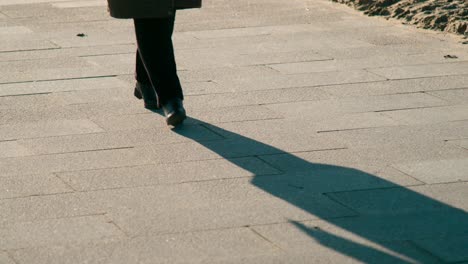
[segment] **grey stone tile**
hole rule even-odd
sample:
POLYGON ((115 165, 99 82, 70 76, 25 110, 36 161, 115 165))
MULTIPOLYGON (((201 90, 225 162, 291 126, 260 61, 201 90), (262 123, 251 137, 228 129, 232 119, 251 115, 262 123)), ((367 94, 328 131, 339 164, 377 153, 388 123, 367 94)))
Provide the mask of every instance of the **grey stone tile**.
MULTIPOLYGON (((465 87, 468 82, 468 75, 457 75, 455 76, 447 76, 397 80, 392 80, 377 82, 362 83, 356 84, 333 85, 321 87, 324 91, 331 94, 336 97, 360 97, 364 95, 372 96, 381 95, 385 95, 403 93, 412 93, 436 90, 461 88, 465 87)), ((448 98, 440 97, 444 100, 448 98)), ((430 92, 428 93, 430 94, 437 95, 430 92)))
POLYGON ((168 129, 153 129, 131 130, 114 131, 103 133, 99 133, 76 135, 31 139, 19 140, 21 145, 29 149, 37 155, 44 154, 53 154, 71 152, 87 151, 117 148, 140 147, 151 145, 166 145, 187 142, 194 140, 200 141, 215 140, 221 139, 221 137, 200 126, 191 126, 186 129, 180 130, 180 134, 175 133, 168 129))
MULTIPOLYGON (((106 213, 106 206, 93 198, 96 198, 90 193, 65 193, 61 194, 38 196, 33 196, 11 199, 0 200, 0 209, 2 212, 2 216, 0 219, 0 225, 19 224, 23 222, 30 222, 46 220, 54 220, 62 218, 66 219, 75 217, 95 215, 102 215, 106 213)), ((110 200, 114 199, 110 195, 110 200)))
POLYGON ((436 212, 424 212, 395 215, 371 215, 352 218, 343 218, 331 221, 335 225, 347 230, 349 230, 358 235, 372 241, 419 240, 433 237, 456 236, 467 232, 467 225, 468 219, 466 213, 459 210, 447 211, 436 212))
POLYGON ((0 67, 7 69, 4 75, 0 76, 0 83, 37 81, 42 80, 56 80, 74 78, 78 78, 95 77, 111 75, 114 73, 112 71, 105 68, 90 64, 83 59, 74 57, 63 58, 48 59, 43 59, 31 61, 20 61, 0 62, 0 67))
MULTIPOLYGON (((316 101, 296 102, 265 105, 269 108, 284 115, 287 118, 299 118, 312 120, 329 119, 330 117, 337 116, 339 117, 346 114, 382 111, 389 111, 395 109, 415 108, 433 106, 440 106, 448 103, 435 97, 419 93, 402 94, 375 96, 366 96, 347 98, 342 98, 316 101)), ((370 115, 379 116, 375 114, 370 115)))
POLYGON ((468 181, 468 177, 467 173, 468 169, 468 159, 466 158, 464 159, 438 160, 431 160, 423 162, 415 163, 399 164, 393 165, 398 169, 418 179, 419 180, 429 184, 440 183, 454 182, 461 181, 468 181))
MULTIPOLYGON (((296 122, 292 121, 290 122, 279 119, 277 120, 266 120, 246 122, 236 123, 224 123, 217 126, 210 125, 209 128, 221 135, 230 139, 220 144, 230 144, 233 142, 243 148, 251 148, 255 153, 255 148, 260 149, 271 148, 273 153, 284 152, 294 152, 347 147, 344 144, 334 138, 328 137, 328 135, 318 135, 315 130, 315 127, 307 123, 296 122)), ((232 146, 231 151, 235 152, 238 147, 232 146)))
POLYGON ((19 197, 23 197, 37 195, 41 195, 61 193, 69 192, 74 190, 69 187, 57 177, 51 174, 46 174, 40 175, 18 175, 12 176, 0 177, 0 199, 9 199, 19 197))
POLYGON ((290 223, 262 226, 255 226, 252 228, 269 240, 276 244, 288 253, 295 256, 306 254, 308 257, 308 262, 298 262, 301 263, 333 263, 337 262, 342 263, 371 263, 375 262, 384 263, 438 263, 438 260, 420 251, 404 241, 393 241, 385 242, 367 239, 355 230, 340 226, 336 226, 333 222, 321 221, 301 222, 291 221, 290 223))
POLYGON ((103 78, 89 78, 70 80, 58 80, 54 81, 34 82, 18 83, 4 84, 0 84, 0 96, 22 95, 27 94, 49 93, 52 92, 62 92, 82 90, 104 89, 113 88, 119 88, 126 87, 125 83, 113 77, 107 77, 103 78))
POLYGON ((306 74, 286 75, 277 74, 274 76, 269 76, 266 78, 262 78, 262 76, 256 76, 256 78, 249 77, 249 78, 244 77, 236 82, 231 82, 233 80, 215 79, 216 82, 235 91, 255 90, 278 89, 296 87, 305 87, 327 85, 351 83, 377 81, 383 80, 383 78, 363 70, 354 70, 356 71, 336 72, 310 73, 306 74))
POLYGON ((451 144, 462 147, 463 148, 468 149, 468 139, 464 139, 462 140, 458 140, 448 141, 449 144, 451 144))
POLYGON ((217 108, 229 106, 258 105, 280 103, 285 102, 308 101, 324 100, 333 98, 334 97, 317 87, 302 87, 298 88, 293 88, 269 90, 247 91, 231 93, 210 94, 193 96, 187 96, 187 100, 184 102, 187 106, 195 108, 217 108))
MULTIPOLYGON (((436 56, 432 54, 403 55, 395 54, 388 54, 390 55, 368 56, 370 57, 351 59, 342 59, 328 60, 285 63, 269 65, 269 66, 278 71, 285 74, 293 74, 308 73, 334 71, 342 71, 360 69, 377 68, 414 65, 437 63, 442 63, 446 62, 444 55, 436 56)), ((461 59, 457 59, 456 61, 461 61, 461 59)))
MULTIPOLYGON (((264 106, 243 106, 241 107, 227 107, 212 109, 195 109, 187 108, 187 114, 190 118, 184 124, 191 125, 205 123, 218 123, 239 122, 257 120, 278 119, 282 117, 264 106)), ((97 116, 92 118, 92 120, 107 131, 126 130, 160 128, 168 129, 163 118, 159 111, 159 114, 153 113, 148 114, 144 113, 136 115, 137 114, 132 114, 117 116, 97 116)))
POLYGON ((15 141, 2 141, 4 142, 0 142, 0 147, 1 151, 0 154, 0 158, 17 157, 31 155, 32 153, 31 151, 17 142, 15 141))
POLYGON ((100 67, 104 67, 109 70, 116 75, 129 74, 133 74, 135 70, 135 51, 132 50, 132 52, 123 54, 99 55, 87 57, 83 58, 91 64, 95 65, 99 65, 100 67))
POLYGON ((337 138, 348 147, 354 149, 361 149, 372 148, 382 146, 417 146, 434 144, 434 146, 439 146, 443 144, 442 142, 446 140, 454 140, 452 141, 448 141, 456 145, 457 139, 465 138, 468 130, 468 122, 464 121, 456 122, 418 125, 404 126, 397 126, 373 128, 352 130, 335 131, 327 133, 330 136, 337 138))
POLYGON ((191 81, 202 81, 211 80, 217 83, 229 91, 264 90, 298 87, 306 87, 322 85, 340 84, 347 83, 364 82, 384 80, 384 78, 363 70, 358 70, 342 72, 331 72, 307 74, 286 75, 280 74, 276 71, 270 68, 263 66, 248 66, 244 67, 235 67, 211 69, 194 70, 188 71, 181 71, 180 76, 182 80, 191 81))
POLYGON ((468 62, 453 62, 455 63, 432 64, 421 65, 413 66, 405 66, 395 67, 381 68, 369 69, 369 71, 391 79, 419 78, 424 77, 442 76, 451 75, 460 75, 465 74, 468 70, 468 62))
POLYGON ((135 43, 130 44, 122 45, 112 45, 84 47, 66 48, 61 48, 57 47, 53 49, 29 50, 16 51, 0 53, 0 61, 10 61, 25 60, 48 59, 46 58, 52 59, 58 57, 84 57, 108 54, 117 54, 133 52, 136 50, 135 43))
POLYGON ((413 241, 415 244, 440 258, 446 262, 459 262, 468 260, 468 254, 466 248, 467 243, 468 244, 468 236, 455 236, 453 237, 447 237, 413 241))
MULTIPOLYGON (((422 184, 421 182, 407 175, 397 171, 393 168, 389 168, 389 164, 407 162, 411 160, 418 161, 426 160, 431 158, 433 159, 445 157, 459 158, 467 155, 462 151, 454 149, 441 148, 429 148, 410 146, 405 148, 398 146, 394 148, 384 147, 359 149, 357 150, 351 149, 323 151, 318 151, 299 153, 262 156, 261 158, 283 171, 295 173, 300 172, 304 172, 308 175, 315 170, 327 168, 332 172, 337 171, 345 175, 349 174, 362 176, 364 182, 368 181, 378 185, 388 186, 392 186, 394 183, 405 186, 422 184), (354 170, 360 170, 361 172, 354 170)), ((324 184, 328 183, 325 180, 324 184)), ((333 186, 333 184, 328 185, 333 186)))
POLYGON ((228 259, 241 256, 251 256, 275 254, 279 251, 276 247, 247 228, 230 229, 209 231, 170 235, 139 237, 134 239, 127 244, 117 249, 110 260, 113 263, 126 263, 134 261, 138 261, 138 263, 190 263, 188 262, 201 263, 207 261, 221 259, 228 259))
POLYGON ((53 105, 39 105, 34 108, 28 107, 30 108, 14 108, 2 109, 1 113, 1 117, 0 124, 3 125, 10 126, 35 123, 60 122, 57 120, 87 120, 88 115, 79 109, 79 107, 66 105, 53 105))
POLYGON ((320 132, 338 131, 343 130, 368 128, 389 126, 393 126, 397 124, 397 122, 378 113, 362 113, 358 114, 345 114, 339 117, 332 117, 327 120, 322 120, 316 123, 315 122, 316 129, 320 132))
POLYGON ((88 0, 83 0, 81 1, 75 1, 63 2, 59 2, 52 4, 53 7, 60 8, 71 8, 88 7, 103 6, 107 6, 102 1, 88 0))
POLYGON ((228 46, 224 48, 202 48, 194 50, 192 49, 182 49, 177 52, 177 56, 179 69, 195 70, 199 69, 225 67, 249 66, 254 65, 261 65, 278 63, 304 61, 329 60, 328 57, 318 54, 313 51, 300 51, 269 53, 245 53, 237 47, 231 48, 230 50, 228 46))
POLYGON ((460 183, 429 185, 424 185, 405 188, 406 187, 374 190, 367 190, 351 192, 330 193, 329 196, 345 205, 363 215, 399 215, 419 213, 428 213, 465 214, 465 220, 468 220, 465 210, 467 206, 463 201, 468 192, 467 183, 460 183))
POLYGON ((111 223, 103 216, 85 216, 87 217, 54 219, 34 222, 26 222, 2 225, 0 228, 0 233, 2 237, 0 244, 0 248, 5 249, 13 249, 48 245, 102 239, 108 237, 119 237, 124 235, 115 225, 111 223))
MULTIPOLYGON (((451 90, 437 91, 433 91, 427 92, 430 94, 436 96, 445 100, 452 104, 463 104, 467 102, 468 102, 468 88, 464 89, 457 89, 451 90)), ((468 87, 468 84, 465 85, 468 87)))
POLYGON ((0 46, 0 52, 8 52, 25 50, 29 50, 52 49, 58 47, 51 42, 39 35, 34 33, 29 27, 13 24, 10 26, 0 26, 0 37, 1 35, 3 40, 0 46))
POLYGON ((47 245, 41 247, 27 248, 15 250, 12 254, 16 260, 17 260, 21 263, 50 264, 73 264, 77 263, 100 264, 107 264, 117 246, 127 240, 124 238, 102 238, 95 241, 80 241, 80 243, 67 244, 47 245))
POLYGON ((452 121, 467 120, 468 118, 468 106, 464 105, 452 105, 454 106, 436 107, 432 107, 416 109, 402 110, 389 111, 382 114, 391 118, 395 120, 399 123, 409 125, 420 124, 443 123, 452 121))
POLYGON ((129 234, 135 235, 142 234, 160 234, 195 230, 214 229, 260 224, 267 224, 283 222, 289 219, 303 220, 308 219, 316 219, 317 216, 336 217, 354 215, 352 212, 321 195, 314 193, 298 192, 297 188, 290 188, 283 190, 279 197, 275 197, 252 185, 248 179, 232 179, 226 180, 172 185, 156 186, 149 188, 134 190, 122 190, 119 194, 115 193, 113 204, 108 210, 110 217, 129 234), (117 196, 127 197, 124 202, 117 196), (154 225, 155 221, 159 224, 154 225))
POLYGON ((76 190, 80 191, 143 186, 201 181, 243 177, 251 177, 255 176, 279 174, 281 172, 260 160, 253 157, 239 158, 232 160, 226 160, 222 159, 168 164, 140 166, 133 167, 104 169, 57 173, 57 175, 65 181, 76 190))
MULTIPOLYGON (((0 159, 0 168, 2 168, 2 173, 6 175, 30 174, 41 173, 48 173, 64 171, 69 171, 115 167, 119 167, 139 165, 152 164, 153 153, 148 151, 142 154, 138 151, 132 148, 125 148, 121 149, 116 149, 59 154, 31 156, 25 157, 0 159)), ((167 161, 170 159, 164 157, 156 157, 156 161, 167 161)), ((168 151, 167 148, 163 151, 168 151)))
POLYGON ((7 253, 8 252, 0 251, 0 263, 9 264, 15 264, 15 262, 11 259, 7 253))
POLYGON ((103 132, 101 128, 89 120, 83 119, 79 119, 77 120, 59 120, 55 121, 51 120, 49 121, 25 123, 11 124, 4 124, 0 125, 0 130, 1 140, 8 140, 30 138, 34 138, 54 136, 78 134, 94 133, 103 132))
POLYGON ((95 242, 26 249, 19 250, 14 252, 14 257, 24 263, 52 264, 65 263, 80 263, 84 262, 93 264, 102 263, 126 263, 130 262, 147 263, 210 263, 214 262, 221 263, 226 260, 238 258, 247 258, 266 255, 276 255, 279 250, 247 228, 217 230, 156 236, 143 236, 128 240, 117 241, 109 240, 101 243, 95 242))

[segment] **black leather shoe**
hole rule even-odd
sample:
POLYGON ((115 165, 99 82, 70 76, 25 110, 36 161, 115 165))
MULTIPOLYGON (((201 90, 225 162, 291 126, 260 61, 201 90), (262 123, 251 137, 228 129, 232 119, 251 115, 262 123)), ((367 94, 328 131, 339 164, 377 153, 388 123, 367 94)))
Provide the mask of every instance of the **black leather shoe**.
POLYGON ((134 96, 139 99, 143 99, 145 108, 150 109, 159 109, 160 107, 156 94, 151 84, 149 84, 137 82, 135 88, 134 92, 134 96))
POLYGON ((182 100, 179 98, 174 98, 169 100, 164 104, 162 106, 166 119, 166 121, 167 125, 174 126, 174 127, 182 123, 186 118, 186 112, 183 106, 182 100))

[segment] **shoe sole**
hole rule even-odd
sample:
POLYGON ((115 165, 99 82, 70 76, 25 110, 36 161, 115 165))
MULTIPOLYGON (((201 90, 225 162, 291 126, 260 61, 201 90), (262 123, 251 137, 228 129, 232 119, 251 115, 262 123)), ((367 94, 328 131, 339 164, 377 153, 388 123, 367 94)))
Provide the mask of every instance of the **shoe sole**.
POLYGON ((180 125, 186 118, 186 114, 184 113, 178 113, 180 114, 175 114, 171 116, 166 119, 166 122, 168 126, 175 126, 173 127, 180 125))

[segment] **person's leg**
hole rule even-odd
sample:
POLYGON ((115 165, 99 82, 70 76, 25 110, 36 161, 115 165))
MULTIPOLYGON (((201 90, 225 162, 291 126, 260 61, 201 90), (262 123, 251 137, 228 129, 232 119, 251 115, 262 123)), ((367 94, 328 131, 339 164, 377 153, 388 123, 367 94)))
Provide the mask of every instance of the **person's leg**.
POLYGON ((136 83, 134 93, 135 97, 139 99, 143 99, 145 108, 152 109, 156 109, 160 108, 156 94, 142 61, 139 53, 137 49, 136 56, 136 64, 135 75, 136 83))
POLYGON ((137 48, 136 55, 136 61, 135 66, 136 64, 135 74, 135 78, 137 82, 144 84, 150 84, 151 82, 148 75, 142 60, 139 52, 137 48))
POLYGON ((170 17, 166 18, 134 19, 136 36, 140 61, 137 60, 137 78, 145 79, 145 75, 141 73, 141 68, 144 68, 150 81, 155 89, 161 104, 165 104, 169 100, 176 98, 183 100, 183 94, 181 85, 178 77, 172 40, 172 33, 173 33, 175 17, 170 17))

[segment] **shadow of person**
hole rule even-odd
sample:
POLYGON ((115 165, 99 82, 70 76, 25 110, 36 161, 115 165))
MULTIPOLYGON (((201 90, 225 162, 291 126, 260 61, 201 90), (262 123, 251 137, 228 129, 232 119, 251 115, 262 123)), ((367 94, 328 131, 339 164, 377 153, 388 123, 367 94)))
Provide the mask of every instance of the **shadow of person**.
POLYGON ((410 241, 459 236, 468 233, 468 214, 464 211, 378 177, 360 170, 328 164, 313 163, 274 147, 195 119, 189 118, 187 124, 172 130, 180 135, 189 138, 224 158, 235 165, 252 172, 251 184, 267 193, 284 201, 297 208, 301 209, 311 216, 305 220, 322 219, 318 221, 306 221, 302 219, 289 219, 289 224, 324 246, 349 257, 367 263, 426 263, 430 260, 438 263, 439 258, 430 255, 410 241), (276 175, 256 175, 254 170, 240 161, 242 157, 254 157, 281 171, 276 175), (192 125, 200 125, 221 136, 223 140, 209 141, 197 140, 190 131, 192 125), (332 215, 322 202, 323 198, 347 211, 346 215, 332 215), (309 223, 320 222, 325 225, 352 235, 343 236, 320 228, 309 227, 309 223), (358 241, 366 241, 376 246, 369 246, 358 241), (275 161, 283 164, 278 167, 275 161))

